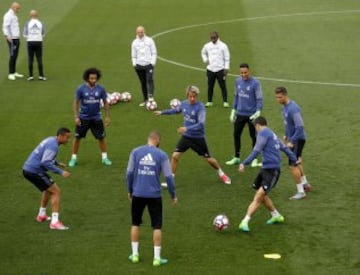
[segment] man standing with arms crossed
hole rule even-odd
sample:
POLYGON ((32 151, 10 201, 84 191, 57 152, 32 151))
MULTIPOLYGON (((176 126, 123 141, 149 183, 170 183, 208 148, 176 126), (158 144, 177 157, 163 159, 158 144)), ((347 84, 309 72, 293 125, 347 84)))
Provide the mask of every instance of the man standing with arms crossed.
POLYGON ((154 68, 156 63, 157 55, 157 51, 155 43, 152 38, 146 36, 145 32, 145 28, 142 26, 138 26, 136 30, 136 37, 133 41, 131 47, 131 52, 132 64, 137 74, 140 81, 143 97, 143 102, 138 105, 141 107, 145 106, 147 101, 153 99, 154 95, 154 68))
POLYGON ((290 197, 290 200, 297 200, 302 199, 306 197, 305 191, 311 191, 312 187, 307 181, 302 163, 302 152, 305 145, 306 139, 306 135, 304 127, 304 122, 302 116, 301 109, 297 103, 289 98, 287 90, 285 87, 277 87, 275 90, 275 94, 277 102, 284 106, 282 108, 282 113, 283 119, 285 126, 285 130, 284 141, 287 147, 288 147, 293 151, 297 158, 299 163, 297 167, 290 166, 291 172, 296 183, 297 192, 294 196, 290 197))
MULTIPOLYGON (((230 115, 230 120, 234 125, 233 135, 234 141, 234 157, 225 163, 228 165, 235 165, 240 163, 241 137, 245 125, 248 124, 249 131, 252 142, 252 147, 254 147, 256 142, 256 132, 252 120, 253 120, 260 116, 263 105, 263 100, 262 89, 259 81, 250 75, 250 69, 248 64, 242 63, 240 66, 240 75, 235 82, 235 87, 233 103, 233 108, 230 115)), ((251 165, 253 167, 262 166, 255 157, 251 165)))
POLYGON ((20 4, 16 2, 13 2, 10 8, 3 18, 3 33, 7 42, 9 49, 10 58, 9 59, 9 71, 8 80, 16 80, 16 78, 21 78, 24 76, 16 72, 16 63, 18 55, 20 44, 20 28, 18 19, 17 14, 20 9, 20 4))
POLYGON ((131 208, 132 224, 130 233, 131 237, 132 254, 128 258, 133 263, 138 263, 140 259, 139 256, 139 249, 140 226, 142 222, 142 218, 145 207, 147 207, 150 215, 153 232, 154 255, 153 266, 158 266, 166 264, 168 260, 161 257, 162 233, 161 229, 163 222, 163 208, 161 192, 160 176, 162 172, 167 183, 169 193, 171 197, 173 204, 176 205, 177 201, 175 190, 174 178, 171 173, 169 160, 165 152, 159 149, 161 137, 159 132, 154 131, 149 134, 147 144, 136 148, 131 152, 128 163, 126 176, 128 192, 128 197, 131 202, 131 208))

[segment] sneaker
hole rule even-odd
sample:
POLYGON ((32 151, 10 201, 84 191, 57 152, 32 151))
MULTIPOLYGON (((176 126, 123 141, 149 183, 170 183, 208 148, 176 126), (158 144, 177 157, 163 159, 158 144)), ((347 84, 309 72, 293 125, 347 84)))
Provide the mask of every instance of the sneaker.
POLYGON ((229 108, 230 106, 228 102, 224 102, 223 105, 224 108, 229 108))
POLYGON ((244 232, 250 232, 250 229, 247 222, 243 222, 243 220, 239 225, 239 229, 244 232))
POLYGON ((140 103, 139 106, 140 107, 144 107, 146 104, 145 100, 144 102, 140 103))
POLYGON ((133 263, 138 263, 139 261, 139 255, 131 255, 127 258, 133 263))
POLYGON ((167 188, 167 183, 166 182, 162 182, 161 185, 161 187, 166 188, 167 188))
POLYGON ((213 105, 213 103, 211 102, 207 102, 205 105, 205 107, 212 107, 213 105))
POLYGON ((66 226, 61 222, 59 221, 55 223, 50 223, 50 229, 57 230, 67 230, 70 228, 66 226))
POLYGON ((226 162, 226 165, 233 165, 240 164, 240 158, 235 157, 230 160, 226 162))
POLYGON ((51 220, 51 217, 50 217, 46 215, 39 215, 36 217, 36 221, 40 223, 42 222, 51 220))
POLYGON ((31 76, 26 79, 29 81, 33 81, 35 79, 33 78, 35 77, 31 76))
POLYGON ((17 78, 22 78, 25 76, 21 74, 20 74, 16 72, 15 71, 14 76, 17 78))
POLYGON ((302 199, 306 197, 306 194, 301 192, 299 192, 297 193, 288 199, 293 200, 298 200, 302 199))
POLYGON ((168 260, 163 258, 159 258, 161 259, 154 259, 153 262, 153 266, 157 266, 164 265, 168 263, 168 260))
POLYGON ((313 187, 308 183, 304 183, 306 184, 303 184, 304 191, 307 192, 311 192, 313 189, 313 187))
POLYGON ((279 215, 280 216, 273 217, 268 220, 267 221, 266 223, 270 225, 272 224, 279 223, 283 223, 285 219, 283 216, 279 215))
POLYGON ((220 177, 224 184, 229 184, 227 185, 231 184, 231 180, 230 177, 229 177, 225 174, 224 174, 220 177))
POLYGON ((39 76, 38 79, 42 81, 46 81, 47 80, 46 77, 42 76, 39 76))
POLYGON ((9 80, 16 80, 16 78, 14 74, 9 74, 8 77, 9 80))
POLYGON ((77 164, 77 159, 72 158, 69 162, 68 165, 70 167, 75 167, 77 164))
POLYGON ((259 163, 257 159, 254 159, 251 163, 251 167, 254 167, 252 168, 257 167, 261 167, 262 165, 262 164, 260 161, 259 163))
POLYGON ((107 166, 108 166, 112 165, 112 161, 110 159, 106 158, 102 160, 102 163, 107 166))

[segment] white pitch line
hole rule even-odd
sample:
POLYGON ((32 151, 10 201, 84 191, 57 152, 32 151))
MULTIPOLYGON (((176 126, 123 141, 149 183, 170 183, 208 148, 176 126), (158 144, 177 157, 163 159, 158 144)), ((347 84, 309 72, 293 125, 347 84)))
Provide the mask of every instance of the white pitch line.
MULTIPOLYGON (((333 14, 356 13, 360 12, 360 10, 344 10, 340 11, 329 11, 317 12, 299 13, 278 15, 264 16, 253 17, 247 18, 241 18, 225 20, 221 21, 211 22, 196 24, 174 28, 156 34, 151 37, 156 38, 170 33, 187 29, 195 28, 205 26, 217 24, 223 24, 236 22, 256 20, 276 18, 284 17, 303 16, 309 16, 320 15, 333 14)), ((320 85, 334 86, 345 87, 360 87, 360 84, 350 83, 321 82, 317 81, 300 80, 296 80, 275 78, 256 76, 257 78, 261 80, 278 82, 293 83, 307 84, 320 85)), ((199 71, 205 71, 204 69, 185 64, 168 59, 158 56, 161 61, 181 67, 199 71)), ((239 75, 232 74, 228 75, 237 77, 239 75)))

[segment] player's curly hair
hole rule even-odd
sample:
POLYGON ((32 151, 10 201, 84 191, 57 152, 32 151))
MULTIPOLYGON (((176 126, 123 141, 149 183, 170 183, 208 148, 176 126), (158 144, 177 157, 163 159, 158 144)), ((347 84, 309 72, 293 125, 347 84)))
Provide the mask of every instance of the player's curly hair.
POLYGON ((91 74, 96 74, 97 76, 97 80, 101 80, 100 79, 102 75, 100 70, 96 68, 89 68, 84 71, 83 76, 84 81, 88 81, 90 73, 91 74))

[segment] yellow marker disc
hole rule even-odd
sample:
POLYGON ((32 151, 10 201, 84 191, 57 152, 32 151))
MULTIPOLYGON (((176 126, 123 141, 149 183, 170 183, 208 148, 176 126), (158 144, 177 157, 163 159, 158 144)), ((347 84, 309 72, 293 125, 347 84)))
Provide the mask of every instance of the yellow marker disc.
POLYGON ((277 253, 273 253, 269 254, 264 254, 264 258, 275 259, 280 259, 281 257, 281 255, 277 253))

